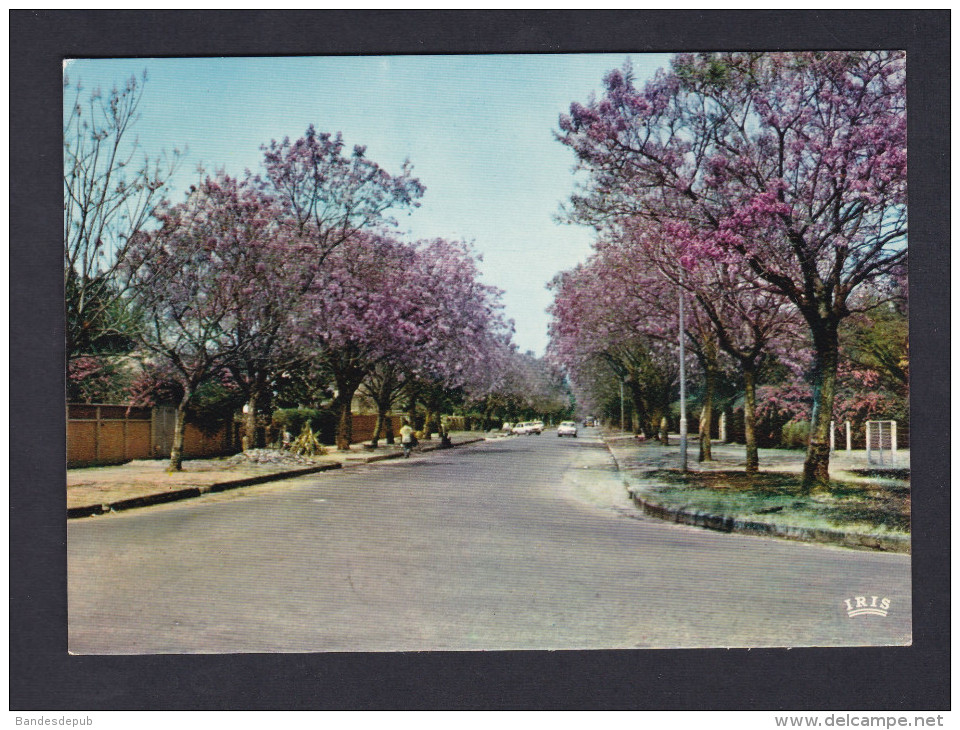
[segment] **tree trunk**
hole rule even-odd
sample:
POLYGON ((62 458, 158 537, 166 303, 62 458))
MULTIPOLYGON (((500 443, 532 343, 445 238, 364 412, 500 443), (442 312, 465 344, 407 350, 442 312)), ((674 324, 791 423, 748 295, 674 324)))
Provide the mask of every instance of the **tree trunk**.
POLYGON ((338 409, 338 419, 336 437, 336 446, 338 451, 349 451, 352 440, 352 417, 351 404, 349 399, 345 400, 339 400, 337 405, 338 409))
POLYGON ((424 404, 426 409, 423 427, 423 441, 427 441, 431 440, 431 432, 434 418, 436 417, 428 398, 428 401, 424 404))
POLYGON ((494 424, 493 417, 493 406, 488 399, 483 416, 482 430, 487 430, 493 427, 497 427, 503 424, 494 424))
POLYGON ((424 400, 424 405, 426 409, 426 413, 423 428, 423 440, 427 441, 431 440, 431 434, 435 429, 438 433, 441 429, 440 424, 440 414, 442 406, 442 399, 437 396, 433 387, 427 391, 427 396, 424 400))
POLYGON ((373 379, 373 383, 367 386, 367 393, 377 406, 377 419, 370 446, 376 448, 381 437, 385 435, 387 444, 394 444, 392 428, 392 423, 388 415, 398 388, 396 372, 392 366, 379 367, 374 372, 377 377, 373 379))
POLYGON ((377 401, 377 422, 373 429, 373 437, 370 441, 370 445, 376 448, 380 442, 380 437, 385 436, 388 444, 393 444, 393 423, 387 414, 390 410, 390 406, 389 402, 377 401))
POLYGON ((650 438, 653 440, 660 440, 660 426, 662 419, 662 411, 654 408, 651 412, 649 420, 650 432, 650 438))
POLYGON ((418 390, 412 384, 409 391, 409 396, 406 414, 406 418, 410 426, 416 430, 416 411, 418 396, 418 390))
POLYGON ((338 382, 338 396, 337 400, 338 420, 336 440, 337 451, 349 451, 353 436, 352 423, 352 401, 360 382, 343 384, 338 382))
POLYGON ((717 374, 716 368, 709 367, 705 369, 705 388, 703 405, 699 421, 700 440, 699 461, 712 461, 711 438, 713 405, 712 406, 717 374))
POLYGON ((632 406, 631 421, 632 429, 635 434, 639 434, 643 428, 643 423, 645 416, 645 405, 642 392, 632 381, 630 389, 630 399, 632 406))
POLYGON ((244 436, 242 442, 244 451, 257 447, 256 438, 256 415, 259 398, 259 391, 254 387, 250 392, 247 404, 247 410, 244 414, 244 436))
POLYGON ((745 386, 744 409, 744 417, 746 452, 746 473, 758 473, 759 463, 755 425, 756 417, 755 413, 756 407, 756 380, 755 365, 751 363, 743 363, 743 371, 745 386))
POLYGON ((813 377, 813 404, 810 426, 810 437, 803 475, 803 486, 806 491, 825 489, 829 485, 830 427, 835 396, 839 346, 836 326, 822 325, 813 332, 816 350, 813 377))
POLYGON ((380 439, 383 427, 383 415, 378 411, 375 426, 371 439, 370 446, 374 449, 378 447, 379 439, 380 439))
POLYGON ((188 390, 184 395, 176 410, 172 446, 168 471, 181 471, 182 467, 186 414, 186 410, 192 396, 192 391, 188 390))

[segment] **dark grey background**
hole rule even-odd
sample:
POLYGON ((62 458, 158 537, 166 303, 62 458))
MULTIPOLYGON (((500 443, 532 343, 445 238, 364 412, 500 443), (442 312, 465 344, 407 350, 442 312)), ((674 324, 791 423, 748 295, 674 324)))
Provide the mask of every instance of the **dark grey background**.
POLYGON ((10 710, 500 709, 877 710, 949 710, 949 311, 949 11, 543 11, 332 11, 328 12, 10 11, 10 394, 10 710), (62 60, 66 57, 604 52, 900 48, 908 50, 911 320, 914 646, 905 648, 764 650, 545 652, 97 657, 66 655, 65 523, 61 127, 62 60))

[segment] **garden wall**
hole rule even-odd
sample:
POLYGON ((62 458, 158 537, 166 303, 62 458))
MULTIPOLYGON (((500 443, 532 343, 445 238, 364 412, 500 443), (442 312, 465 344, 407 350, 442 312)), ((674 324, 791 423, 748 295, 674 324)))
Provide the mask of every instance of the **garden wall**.
MULTIPOLYGON (((103 464, 116 464, 135 459, 168 458, 171 450, 176 409, 167 406, 148 408, 119 405, 93 404, 68 404, 67 425, 67 468, 103 464)), ((192 424, 187 423, 184 436, 184 458, 199 458, 233 454, 240 450, 240 436, 236 427, 229 425, 214 433, 207 433, 192 424)), ((353 414, 353 443, 369 441, 372 437, 376 423, 376 414, 353 414)), ((398 416, 392 416, 393 433, 399 438, 399 430, 403 420, 398 416)))
MULTIPOLYGON (((352 439, 352 443, 358 443, 364 441, 368 441, 372 438, 376 424, 377 414, 353 414, 352 439)), ((392 424, 393 435, 399 440, 399 431, 402 421, 400 417, 396 416, 388 416, 392 424)), ((387 427, 386 422, 384 428, 384 432, 381 436, 381 440, 385 438, 387 427)))
MULTIPOLYGON (((67 423, 67 468, 100 464, 115 464, 135 459, 168 458, 172 444, 175 409, 168 407, 147 408, 119 405, 93 404, 68 404, 67 423)), ((191 424, 187 424, 184 436, 184 458, 194 458, 230 454, 238 451, 237 440, 228 426, 211 435, 191 424)))

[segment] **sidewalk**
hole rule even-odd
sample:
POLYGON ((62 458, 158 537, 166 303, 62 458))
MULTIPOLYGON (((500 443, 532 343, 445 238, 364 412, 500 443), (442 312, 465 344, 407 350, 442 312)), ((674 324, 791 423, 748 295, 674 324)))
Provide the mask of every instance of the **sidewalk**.
POLYGON ((696 438, 688 439, 688 479, 680 476, 679 438, 672 434, 669 447, 649 440, 641 444, 630 434, 606 431, 602 436, 615 461, 632 500, 645 514, 666 520, 718 530, 894 552, 910 553, 909 516, 909 451, 900 452, 894 465, 868 465, 864 451, 836 452, 831 455, 830 477, 843 483, 837 493, 802 495, 798 489, 805 452, 781 449, 760 449, 759 454, 761 475, 756 490, 744 473, 745 451, 743 445, 712 442, 712 462, 697 462, 699 444, 696 438))
MULTIPOLYGON (((67 469, 67 518, 83 517, 190 498, 212 493, 388 459, 400 458, 403 453, 398 443, 390 446, 382 442, 375 451, 364 444, 353 444, 349 452, 341 452, 329 446, 325 455, 306 457, 269 449, 257 449, 229 457, 185 460, 181 472, 167 472, 168 460, 135 460, 121 465, 67 469)), ((485 440, 485 435, 478 432, 451 432, 450 437, 454 447, 485 440)), ((411 456, 441 448, 439 438, 421 442, 411 456)))

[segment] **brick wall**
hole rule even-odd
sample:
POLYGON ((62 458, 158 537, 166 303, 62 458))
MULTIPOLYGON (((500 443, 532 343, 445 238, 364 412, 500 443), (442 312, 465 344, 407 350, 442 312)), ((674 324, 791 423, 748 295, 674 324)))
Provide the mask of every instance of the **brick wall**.
MULTIPOLYGON (((134 459, 168 458, 172 444, 173 408, 142 408, 114 405, 68 404, 67 425, 67 467, 122 463, 134 459)), ((214 456, 234 453, 238 450, 229 427, 225 427, 215 434, 208 434, 191 424, 187 424, 184 436, 184 457, 191 458, 214 456)))
MULTIPOLYGON (((168 458, 172 444, 175 409, 170 407, 140 408, 112 405, 69 404, 67 426, 67 467, 122 463, 134 459, 168 458)), ((239 451, 239 438, 229 425, 211 435, 188 423, 184 435, 184 458, 200 458, 231 454, 239 451)), ((353 414, 353 443, 369 441, 372 437, 376 422, 376 414, 353 414)), ((394 434, 398 434, 402 421, 400 416, 390 416, 394 434)))
MULTIPOLYGON (((352 414, 353 424, 352 442, 357 443, 370 440, 372 438, 376 423, 377 418, 376 414, 352 414)), ((399 429, 402 424, 401 418, 397 416, 388 416, 393 425, 393 432, 396 437, 399 433, 399 429)), ((381 434, 381 439, 385 438, 385 433, 387 426, 385 423, 383 434, 381 434)))
POLYGON ((67 426, 67 466, 77 466, 98 463, 102 464, 119 463, 133 459, 149 458, 153 456, 152 443, 152 409, 110 405, 69 404, 67 426))

